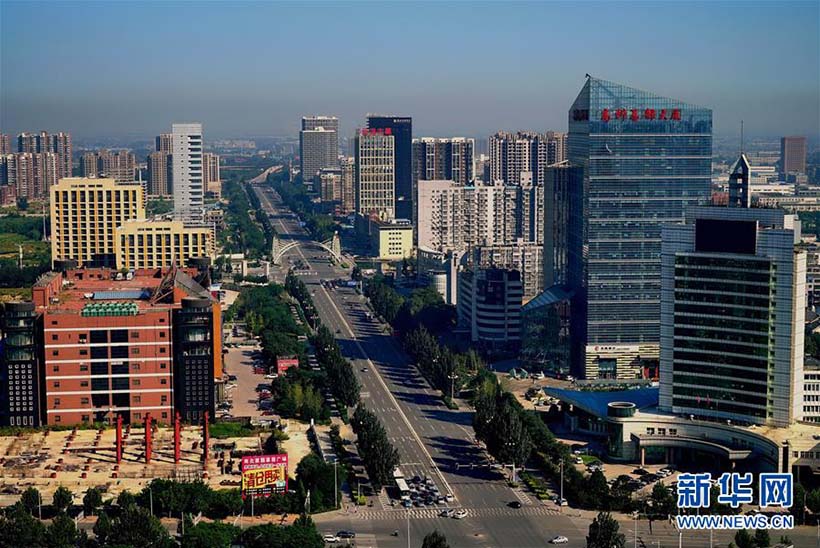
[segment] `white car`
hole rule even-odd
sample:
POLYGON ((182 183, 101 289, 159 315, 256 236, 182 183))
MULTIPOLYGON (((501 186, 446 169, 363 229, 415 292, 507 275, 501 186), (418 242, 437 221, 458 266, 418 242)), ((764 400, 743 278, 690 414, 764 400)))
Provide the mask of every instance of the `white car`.
POLYGON ((450 503, 454 501, 454 497, 453 495, 448 493, 448 494, 445 495, 445 498, 446 502, 450 503))
POLYGON ((467 515, 467 511, 463 509, 457 511, 453 514, 453 518, 456 519, 462 519, 466 517, 467 515))
POLYGON ((559 535, 550 540, 551 545, 552 544, 566 544, 570 541, 567 537, 559 535))
POLYGON ((332 534, 325 534, 323 537, 324 542, 327 543, 334 543, 339 542, 339 539, 336 535, 332 534))

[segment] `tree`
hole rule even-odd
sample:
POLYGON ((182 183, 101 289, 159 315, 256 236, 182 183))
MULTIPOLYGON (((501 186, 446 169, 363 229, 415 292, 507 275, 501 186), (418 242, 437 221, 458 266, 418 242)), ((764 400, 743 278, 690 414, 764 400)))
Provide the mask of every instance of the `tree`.
POLYGON ((55 492, 53 496, 52 505, 58 512, 65 512, 70 507, 73 502, 73 493, 64 486, 60 486, 55 492))
POLYGON ((93 514, 96 509, 102 505, 102 498, 101 491, 95 487, 91 487, 86 492, 83 498, 83 506, 86 514, 93 514))
POLYGON ((659 482, 654 485, 651 495, 652 506, 656 515, 667 516, 675 512, 675 501, 671 491, 667 486, 660 482, 659 482))
POLYGON ((161 548, 173 548, 175 544, 159 520, 150 514, 148 510, 132 504, 125 508, 113 523, 112 532, 109 538, 109 545, 118 546, 149 546, 161 548))
POLYGON ((133 494, 126 490, 121 492, 117 498, 117 505, 123 508, 136 504, 136 498, 133 494))
POLYGON ((756 529, 754 536, 754 542, 757 548, 767 548, 771 546, 771 542, 769 533, 767 529, 756 529))
POLYGON ((793 497, 794 504, 789 509, 789 513, 794 517, 795 521, 798 525, 805 523, 805 507, 802 501, 807 499, 806 489, 799 483, 795 482, 794 484, 793 497))
POLYGON ((450 548, 450 546, 447 542, 446 537, 442 534, 437 531, 439 530, 434 530, 433 532, 429 533, 424 537, 423 541, 422 548, 450 548))
POLYGON ((55 548, 72 548, 76 545, 79 538, 79 534, 77 530, 73 519, 62 513, 56 516, 52 521, 51 525, 46 529, 46 540, 49 546, 55 548))
POLYGON ((596 470, 591 475, 587 481, 587 487, 586 491, 587 497, 594 507, 600 509, 608 509, 609 505, 610 492, 606 478, 600 470, 596 470))
POLYGON ((21 503, 25 509, 34 515, 38 509, 42 501, 40 492, 35 487, 28 487, 23 493, 20 500, 21 503))
POLYGON ((241 533, 241 529, 230 524, 219 522, 203 522, 189 528, 186 527, 185 535, 182 538, 182 544, 183 548, 225 548, 230 547, 233 542, 241 533))
POLYGON ((756 544, 753 537, 748 530, 742 529, 737 531, 734 538, 734 542, 737 548, 756 548, 756 544))
POLYGON ((23 546, 30 548, 42 548, 46 546, 45 534, 46 530, 42 522, 32 516, 22 504, 15 504, 6 510, 5 514, 0 514, 0 546, 6 547, 23 546))
POLYGON ((106 512, 103 511, 98 514, 97 521, 93 527, 93 531, 100 545, 105 545, 106 541, 112 532, 112 523, 106 512))
POLYGON ((603 512, 598 514, 589 527, 589 531, 586 540, 587 544, 587 548, 625 548, 626 544, 625 536, 619 532, 619 525, 609 512, 603 512))

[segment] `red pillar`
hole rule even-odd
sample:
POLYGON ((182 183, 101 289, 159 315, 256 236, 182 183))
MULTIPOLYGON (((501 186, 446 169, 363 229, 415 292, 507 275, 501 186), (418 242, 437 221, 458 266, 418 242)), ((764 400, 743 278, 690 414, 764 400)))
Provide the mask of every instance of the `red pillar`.
POLYGON ((145 426, 145 460, 146 464, 150 464, 152 453, 152 420, 150 414, 151 413, 147 413, 145 419, 144 428, 145 426))
POLYGON ((120 464, 122 459, 123 447, 122 416, 117 414, 116 425, 116 460, 117 464, 120 464))
POLYGON ((179 464, 181 453, 181 420, 179 412, 175 413, 174 432, 174 460, 175 464, 179 464))
POLYGON ((209 414, 206 410, 203 417, 204 418, 203 435, 203 462, 207 465, 208 460, 209 456, 209 414))

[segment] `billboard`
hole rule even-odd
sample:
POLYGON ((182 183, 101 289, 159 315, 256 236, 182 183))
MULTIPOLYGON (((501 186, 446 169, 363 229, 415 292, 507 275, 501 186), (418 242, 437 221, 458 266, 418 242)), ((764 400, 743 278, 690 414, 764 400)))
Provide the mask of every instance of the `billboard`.
POLYGON ((241 490, 243 498, 247 496, 260 497, 266 497, 276 493, 283 493, 287 491, 287 478, 288 454, 277 454, 275 455, 266 455, 246 456, 242 457, 241 462, 242 485, 241 490))

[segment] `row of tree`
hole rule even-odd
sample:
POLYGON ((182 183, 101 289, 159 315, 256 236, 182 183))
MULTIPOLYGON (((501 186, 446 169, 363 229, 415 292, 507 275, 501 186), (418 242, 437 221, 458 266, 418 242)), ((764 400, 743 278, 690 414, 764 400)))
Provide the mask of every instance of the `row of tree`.
POLYGON ((440 345, 436 337, 430 333, 425 326, 421 325, 406 333, 402 339, 405 350, 415 362, 419 369, 435 388, 439 389, 447 396, 458 394, 465 385, 484 367, 484 363, 476 352, 471 349, 465 353, 454 352, 448 347, 440 345))
MULTIPOLYGON (((7 508, 0 518, 0 546, 24 546, 28 548, 67 548, 138 547, 173 548, 179 545, 162 524, 148 509, 132 504, 119 509, 115 517, 110 518, 106 512, 101 512, 93 528, 94 538, 89 538, 86 532, 78 529, 73 519, 65 514, 58 514, 48 527, 24 509, 20 503, 7 508)), ((178 530, 182 548, 223 548, 234 545, 240 545, 246 548, 290 548, 296 546, 308 548, 321 548, 324 543, 313 522, 308 516, 302 515, 293 525, 285 527, 269 524, 242 529, 231 524, 220 522, 202 522, 195 525, 187 514, 178 530)))
POLYGON ((433 333, 438 334, 447 330, 454 325, 456 315, 454 306, 445 304, 437 290, 430 286, 413 290, 409 297, 405 298, 389 285, 384 277, 377 276, 368 280, 364 288, 364 294, 369 298, 375 312, 400 332, 406 332, 420 327, 424 327, 433 333))
POLYGON ((252 258, 260 258, 267 253, 270 248, 268 239, 256 220, 250 216, 254 210, 251 204, 246 190, 243 184, 237 181, 227 181, 223 183, 222 195, 227 202, 225 218, 227 230, 220 231, 220 237, 224 252, 229 253, 243 253, 252 258))
POLYGON ((311 296, 306 284, 291 270, 286 277, 285 284, 285 288, 290 295, 296 299, 299 303, 305 316, 306 320, 311 327, 315 329, 319 323, 319 317, 311 296))
POLYGON ((248 331, 254 335, 260 336, 263 356, 266 363, 272 364, 277 357, 284 356, 297 355, 303 351, 303 345, 298 340, 298 335, 304 334, 304 329, 296 324, 287 302, 284 287, 275 283, 260 287, 244 288, 229 311, 232 317, 244 319, 248 331))
POLYGON ((350 407, 354 406, 359 402, 360 394, 360 385, 353 371, 351 363, 343 357, 341 350, 331 331, 327 327, 320 323, 312 340, 318 363, 326 374, 329 388, 339 402, 345 406, 350 407))
POLYGON ((381 486, 388 485, 392 478, 393 470, 401 463, 398 451, 389 441, 385 429, 375 414, 366 408, 363 404, 358 404, 351 421, 351 425, 357 436, 357 445, 361 457, 368 472, 369 477, 375 489, 379 490, 381 486))

